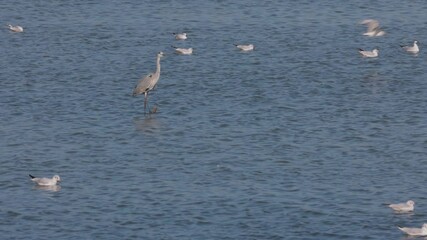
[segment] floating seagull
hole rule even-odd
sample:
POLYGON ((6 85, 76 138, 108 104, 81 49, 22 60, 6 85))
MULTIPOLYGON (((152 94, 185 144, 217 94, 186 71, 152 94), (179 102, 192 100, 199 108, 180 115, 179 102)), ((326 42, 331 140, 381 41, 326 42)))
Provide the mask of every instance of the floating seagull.
POLYGON ((379 51, 378 49, 374 49, 371 51, 366 51, 362 49, 359 49, 359 53, 364 57, 378 57, 379 51))
POLYGON ((413 46, 405 46, 401 45, 402 48, 406 51, 410 53, 417 53, 419 52, 419 48, 417 44, 418 42, 419 41, 414 41, 413 46))
POLYGON ((186 40, 187 38, 187 33, 173 33, 174 36, 175 34, 175 39, 178 40, 186 40))
POLYGON ((57 184, 57 182, 60 182, 61 180, 59 176, 57 175, 55 175, 51 178, 37 178, 31 175, 28 176, 30 176, 32 181, 36 183, 40 186, 53 186, 57 184))
POLYGON ((415 202, 411 200, 408 200, 408 201, 404 203, 391 204, 387 205, 394 210, 400 212, 410 212, 414 210, 414 206, 415 202))
POLYGON ((414 228, 402 227, 398 227, 400 230, 411 236, 427 236, 427 223, 424 223, 421 228, 414 228))
POLYGON ((381 36, 385 35, 385 31, 384 31, 379 27, 379 23, 377 20, 371 19, 366 19, 361 22, 361 24, 367 25, 367 31, 362 35, 373 37, 381 36))
POLYGON ((243 45, 239 45, 235 44, 236 47, 243 51, 250 51, 254 50, 254 46, 253 44, 243 45))
POLYGON ((7 25, 10 30, 14 32, 21 32, 25 31, 23 29, 23 27, 19 26, 13 26, 9 24, 7 25))
POLYGON ((175 49, 176 53, 184 55, 191 55, 193 51, 193 48, 178 48, 173 46, 171 46, 175 49))

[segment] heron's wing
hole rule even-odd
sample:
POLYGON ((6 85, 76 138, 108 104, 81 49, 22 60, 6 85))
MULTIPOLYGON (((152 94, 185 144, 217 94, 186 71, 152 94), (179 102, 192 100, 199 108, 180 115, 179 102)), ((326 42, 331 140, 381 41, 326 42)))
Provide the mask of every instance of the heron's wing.
POLYGON ((150 87, 154 73, 150 73, 140 80, 139 81, 135 87, 134 90, 133 95, 137 95, 145 92, 150 89, 150 87))

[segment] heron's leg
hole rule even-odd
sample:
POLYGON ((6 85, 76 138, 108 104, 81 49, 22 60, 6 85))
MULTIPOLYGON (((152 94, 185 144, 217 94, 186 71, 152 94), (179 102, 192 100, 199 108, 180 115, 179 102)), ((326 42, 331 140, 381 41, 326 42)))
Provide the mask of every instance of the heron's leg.
POLYGON ((144 95, 144 114, 146 111, 146 109, 148 98, 147 92, 145 92, 144 95))
MULTIPOLYGON (((148 100, 148 91, 146 94, 146 100, 147 98, 146 104, 148 109, 148 113, 152 113, 150 106, 150 104, 148 100)), ((145 109, 144 110, 145 112, 145 109)))

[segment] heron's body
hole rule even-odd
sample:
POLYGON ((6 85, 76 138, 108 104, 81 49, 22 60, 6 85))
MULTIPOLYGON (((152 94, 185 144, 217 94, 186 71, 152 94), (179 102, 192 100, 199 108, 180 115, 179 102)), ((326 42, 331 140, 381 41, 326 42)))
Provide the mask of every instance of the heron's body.
POLYGON ((374 57, 378 57, 379 51, 378 49, 375 49, 371 51, 367 51, 362 49, 359 49, 359 53, 364 57, 370 57, 370 58, 374 57))
POLYGON ((419 52, 419 48, 417 43, 419 42, 415 41, 414 40, 413 46, 401 46, 404 50, 410 53, 417 53, 419 52))
POLYGON ((9 24, 8 27, 11 31, 16 32, 21 32, 25 31, 23 29, 23 27, 19 26, 13 26, 9 24))
POLYGON ((157 55, 156 67, 156 71, 153 73, 151 73, 146 76, 139 81, 134 89, 133 93, 133 97, 140 94, 144 94, 144 111, 145 111, 147 103, 148 93, 149 92, 154 89, 160 77, 160 72, 161 68, 160 63, 160 58, 164 56, 163 52, 159 52, 157 55))

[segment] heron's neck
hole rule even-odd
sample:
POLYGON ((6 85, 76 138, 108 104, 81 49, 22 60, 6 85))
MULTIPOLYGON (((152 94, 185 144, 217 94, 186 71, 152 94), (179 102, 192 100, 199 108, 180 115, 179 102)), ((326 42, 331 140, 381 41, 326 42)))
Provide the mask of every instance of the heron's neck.
POLYGON ((160 64, 160 57, 157 57, 156 73, 157 74, 161 73, 160 72, 161 67, 160 64))

